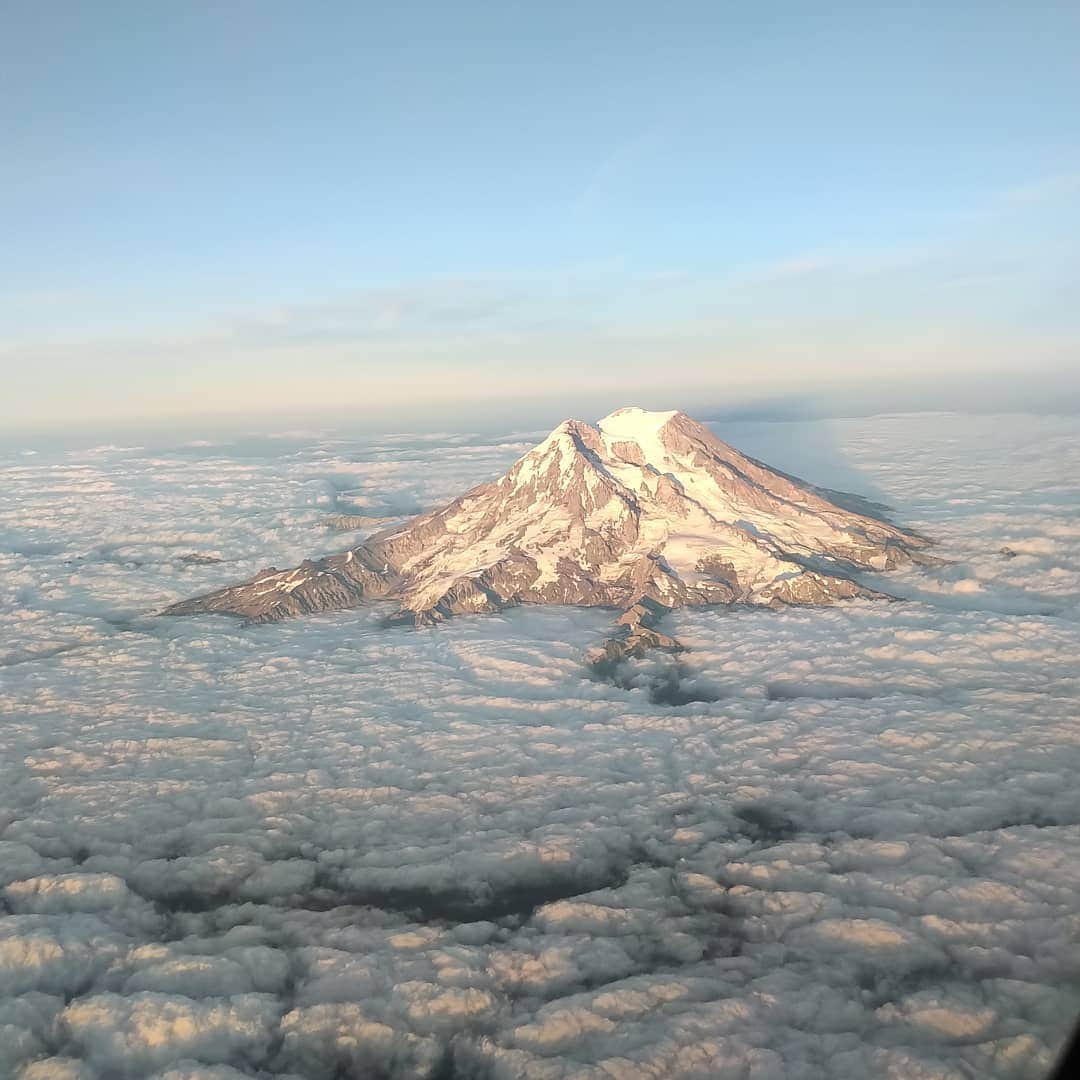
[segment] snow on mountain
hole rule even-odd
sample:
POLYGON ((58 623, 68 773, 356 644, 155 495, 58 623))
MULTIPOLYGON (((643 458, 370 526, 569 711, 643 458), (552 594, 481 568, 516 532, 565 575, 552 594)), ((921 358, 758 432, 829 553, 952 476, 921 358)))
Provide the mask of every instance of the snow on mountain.
POLYGON ((684 413, 623 408, 602 419, 596 427, 568 419, 494 482, 479 485, 444 507, 388 532, 377 533, 347 552, 284 571, 270 568, 243 583, 167 607, 165 614, 229 613, 259 623, 381 599, 398 602, 397 619, 423 624, 466 612, 490 612, 521 603, 603 606, 623 611, 621 636, 607 646, 610 658, 651 645, 676 645, 651 628, 658 615, 677 606, 711 604, 816 604, 874 594, 846 576, 854 569, 881 571, 920 559, 929 541, 878 519, 843 508, 820 491, 745 456, 684 413))

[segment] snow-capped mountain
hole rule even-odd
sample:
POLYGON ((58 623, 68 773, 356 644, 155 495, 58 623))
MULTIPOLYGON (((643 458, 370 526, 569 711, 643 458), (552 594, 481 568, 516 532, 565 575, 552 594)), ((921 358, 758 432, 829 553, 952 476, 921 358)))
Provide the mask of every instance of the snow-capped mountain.
POLYGON ((625 408, 608 415, 595 428, 576 420, 565 421, 498 480, 478 486, 445 507, 375 535, 350 551, 284 571, 269 568, 247 582, 170 606, 164 614, 228 613, 261 623, 312 612, 353 607, 371 598, 397 601, 399 618, 422 624, 465 612, 488 612, 521 603, 603 606, 621 610, 622 637, 609 644, 612 657, 645 645, 676 645, 650 628, 658 613, 687 604, 817 604, 874 594, 845 575, 851 569, 882 571, 919 558, 929 541, 875 518, 841 507, 822 492, 739 453, 685 414, 625 408))

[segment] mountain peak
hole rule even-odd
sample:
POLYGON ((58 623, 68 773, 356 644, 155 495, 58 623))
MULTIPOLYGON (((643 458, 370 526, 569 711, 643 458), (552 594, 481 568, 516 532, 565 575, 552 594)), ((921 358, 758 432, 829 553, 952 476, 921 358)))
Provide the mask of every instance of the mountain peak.
POLYGON ((631 438, 639 435, 652 436, 674 418, 685 415, 676 410, 666 411, 650 411, 634 406, 619 408, 598 421, 598 427, 601 431, 614 437, 622 437, 631 438))
POLYGON ((880 520, 846 510, 819 491, 740 454, 684 413, 627 407, 614 411, 593 427, 578 420, 565 420, 496 481, 478 486, 448 505, 390 531, 376 534, 351 551, 286 571, 265 571, 251 581, 171 606, 166 613, 224 612, 263 622, 313 611, 346 608, 373 598, 397 601, 400 617, 422 623, 466 612, 494 611, 518 603, 570 604, 607 607, 648 616, 624 618, 617 650, 669 641, 651 628, 657 612, 685 605, 819 603, 875 594, 850 579, 850 570, 884 570, 919 558, 926 541, 880 520))

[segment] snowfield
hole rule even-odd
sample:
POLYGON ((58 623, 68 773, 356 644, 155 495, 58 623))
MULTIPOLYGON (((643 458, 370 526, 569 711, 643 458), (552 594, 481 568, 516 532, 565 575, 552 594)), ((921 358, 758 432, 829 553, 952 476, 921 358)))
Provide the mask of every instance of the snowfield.
POLYGON ((332 514, 403 519, 505 471, 536 435, 366 437, 306 433, 187 446, 60 448, 43 443, 2 451, 0 470, 0 1077, 97 1080, 264 1077, 895 1078, 1043 1077, 1080 1008, 1080 419, 919 415, 823 422, 725 425, 716 432, 744 452, 812 482, 889 502, 897 520, 935 538, 946 565, 860 579, 907 602, 852 601, 829 609, 682 609, 663 624, 691 650, 626 666, 614 684, 591 678, 581 657, 609 632, 610 612, 553 606, 458 618, 432 629, 383 628, 381 606, 248 628, 225 617, 153 618, 162 605, 312 554, 345 550, 365 533, 326 530, 332 514))

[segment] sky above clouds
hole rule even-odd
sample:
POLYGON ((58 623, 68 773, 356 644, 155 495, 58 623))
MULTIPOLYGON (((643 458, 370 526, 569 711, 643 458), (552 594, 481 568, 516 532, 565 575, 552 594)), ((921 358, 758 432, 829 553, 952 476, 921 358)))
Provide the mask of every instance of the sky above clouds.
POLYGON ((361 1075, 516 1080, 887 1078, 1042 1080, 1080 1007, 1080 744, 1076 722, 1080 664, 1080 423, 1075 417, 931 415, 725 425, 717 433, 777 467, 893 504, 897 519, 932 536, 945 563, 871 580, 906 602, 857 601, 826 609, 683 609, 665 623, 691 651, 632 664, 614 684, 591 677, 582 657, 611 631, 611 611, 527 607, 423 629, 381 627, 379 606, 252 628, 224 618, 154 619, 163 604, 307 555, 347 548, 363 533, 326 528, 336 514, 383 520, 432 506, 500 473, 536 441, 537 432, 377 436, 294 430, 269 437, 61 448, 41 438, 0 453, 0 946, 0 1074, 23 1080, 226 1080, 361 1075))
POLYGON ((1078 16, 1074 4, 817 5, 649 4, 321 4, 317 10, 284 3, 45 5, 5 4, 0 42, 0 233, 0 365, 6 386, 0 421, 5 427, 100 426, 175 415, 350 412, 376 424, 389 411, 427 419, 542 400, 605 412, 611 379, 649 405, 739 405, 789 392, 940 404, 944 387, 991 381, 1001 402, 1020 374, 1040 374, 1042 405, 1063 400, 1080 338, 1074 236, 1080 224, 1078 16))

